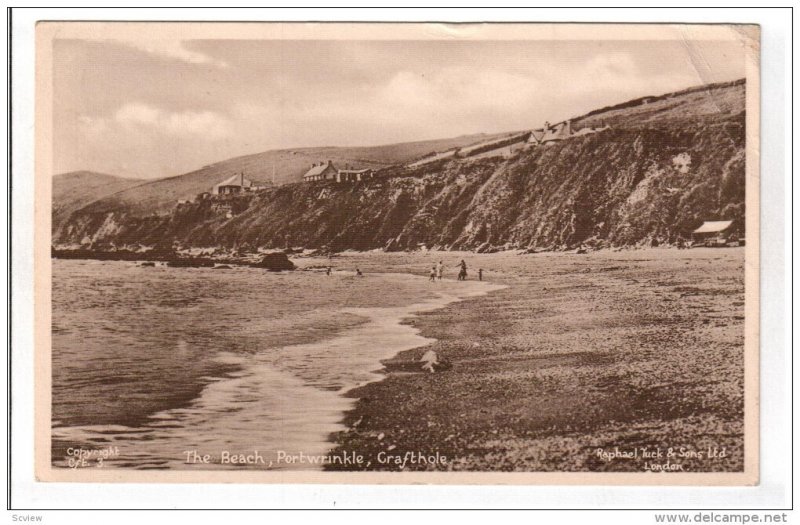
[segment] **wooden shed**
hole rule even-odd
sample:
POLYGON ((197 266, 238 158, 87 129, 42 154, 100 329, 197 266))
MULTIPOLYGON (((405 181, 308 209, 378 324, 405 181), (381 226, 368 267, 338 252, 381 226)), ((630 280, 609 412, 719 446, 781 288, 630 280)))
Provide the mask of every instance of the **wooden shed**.
POLYGON ((733 221, 705 221, 701 226, 692 232, 692 238, 695 245, 716 246, 726 246, 730 242, 739 242, 739 232, 733 227, 733 221))

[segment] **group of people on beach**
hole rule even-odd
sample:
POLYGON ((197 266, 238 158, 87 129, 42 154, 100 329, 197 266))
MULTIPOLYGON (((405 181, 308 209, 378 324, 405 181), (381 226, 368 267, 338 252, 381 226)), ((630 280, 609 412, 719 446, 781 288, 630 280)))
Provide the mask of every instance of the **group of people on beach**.
MULTIPOLYGON (((431 268, 429 280, 430 282, 441 281, 443 277, 444 265, 441 260, 431 268)), ((459 268, 459 272, 457 276, 457 281, 465 281, 467 278, 467 263, 462 259, 460 263, 454 267, 459 268)), ((325 272, 327 276, 331 276, 333 268, 332 265, 327 265, 325 272)), ((479 281, 482 281, 483 269, 479 268, 477 273, 479 281)), ((363 272, 358 268, 356 268, 356 276, 359 277, 363 276, 363 272)))
POLYGON ((444 262, 440 261, 432 267, 430 272, 429 281, 433 282, 434 281, 442 279, 443 271, 443 263, 444 262))
MULTIPOLYGON (((432 282, 442 279, 444 266, 443 261, 440 261, 431 268, 429 281, 432 282)), ((467 265, 464 259, 455 267, 459 268, 459 272, 457 276, 457 281, 465 281, 467 277, 467 265)), ((482 276, 483 272, 482 268, 478 268, 478 280, 482 282, 482 276)))
MULTIPOLYGON (((363 273, 358 266, 355 270, 355 276, 359 277, 363 277, 363 273)), ((329 265, 329 266, 326 267, 326 276, 331 276, 333 268, 333 267, 329 265)))

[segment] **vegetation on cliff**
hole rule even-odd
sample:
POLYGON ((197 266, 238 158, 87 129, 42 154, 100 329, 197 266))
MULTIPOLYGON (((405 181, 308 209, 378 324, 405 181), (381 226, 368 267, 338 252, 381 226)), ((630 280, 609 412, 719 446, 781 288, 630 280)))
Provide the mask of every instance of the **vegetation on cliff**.
POLYGON ((186 247, 271 248, 290 246, 346 250, 438 248, 488 250, 507 248, 536 249, 567 249, 583 244, 605 246, 668 243, 688 234, 704 220, 731 219, 744 226, 745 140, 744 82, 716 86, 708 86, 611 108, 573 120, 577 127, 610 123, 608 130, 543 146, 529 146, 506 157, 442 160, 413 169, 394 166, 382 169, 374 180, 348 184, 326 182, 289 184, 257 193, 220 197, 181 204, 167 213, 145 213, 107 200, 97 201, 77 211, 54 232, 54 242, 152 246, 175 241, 186 247))
POLYGON ((53 204, 52 215, 54 230, 75 211, 97 200, 110 195, 145 183, 145 181, 138 179, 125 178, 107 174, 88 171, 76 171, 57 175, 53 178, 52 189, 52 200, 53 204))

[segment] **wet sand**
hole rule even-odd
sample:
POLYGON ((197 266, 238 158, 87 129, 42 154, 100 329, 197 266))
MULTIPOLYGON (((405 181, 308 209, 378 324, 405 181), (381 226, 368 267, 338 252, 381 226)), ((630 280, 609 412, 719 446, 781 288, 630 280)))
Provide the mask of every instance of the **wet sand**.
MULTIPOLYGON (((567 254, 378 253, 344 254, 332 260, 336 269, 361 268, 365 273, 393 271, 426 275, 434 261, 445 260, 446 277, 455 279, 457 262, 465 258, 470 269, 469 279, 477 279, 477 268, 484 268, 484 280, 509 287, 416 316, 408 321, 434 343, 398 354, 393 360, 417 359, 431 349, 452 363, 452 369, 439 373, 387 373, 385 379, 352 390, 346 395, 359 399, 344 421, 347 429, 333 435, 337 453, 358 452, 368 459, 358 467, 374 470, 643 471, 671 463, 686 472, 743 470, 743 395, 744 249, 659 249, 594 252, 585 255, 567 254), (644 455, 671 448, 678 455, 669 460, 644 455), (447 461, 420 461, 417 456, 436 456, 447 461), (417 454, 403 463, 390 459, 417 454)), ((308 259, 301 266, 320 262, 308 259)))

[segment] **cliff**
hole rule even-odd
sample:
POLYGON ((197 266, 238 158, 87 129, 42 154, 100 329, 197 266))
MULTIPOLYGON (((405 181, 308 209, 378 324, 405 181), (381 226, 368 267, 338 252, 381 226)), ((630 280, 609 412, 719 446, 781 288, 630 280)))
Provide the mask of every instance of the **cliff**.
POLYGON ((579 245, 614 246, 673 242, 706 220, 731 218, 743 226, 745 174, 744 83, 740 81, 656 97, 630 105, 620 105, 573 120, 576 128, 604 123, 611 129, 543 146, 528 146, 505 156, 445 160, 414 168, 389 167, 379 171, 375 180, 349 184, 327 182, 290 184, 252 194, 206 200, 180 205, 167 214, 143 214, 99 200, 77 211, 54 232, 54 243, 110 243, 116 245, 157 245, 177 241, 186 247, 283 247, 287 245, 345 250, 440 248, 485 250, 505 248, 564 249, 579 245))
POLYGON ((58 174, 53 177, 52 190, 52 199, 53 205, 52 209, 53 225, 55 229, 75 211, 97 200, 110 195, 145 183, 145 180, 125 178, 107 174, 88 171, 77 171, 62 174, 58 174))

